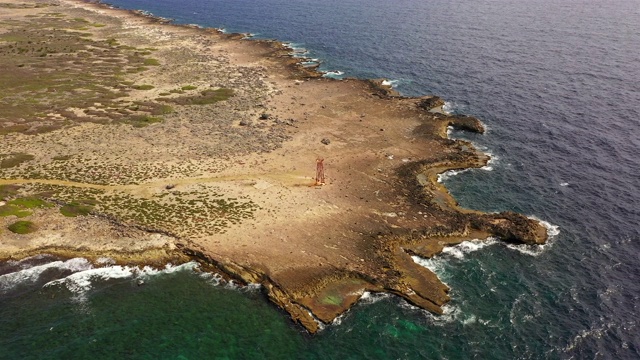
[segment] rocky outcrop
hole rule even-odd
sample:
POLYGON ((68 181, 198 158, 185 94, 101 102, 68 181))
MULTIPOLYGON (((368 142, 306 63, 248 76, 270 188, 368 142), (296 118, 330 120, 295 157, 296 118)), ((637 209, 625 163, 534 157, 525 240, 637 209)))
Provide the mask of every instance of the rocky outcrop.
POLYGON ((427 96, 419 98, 419 103, 418 101, 417 105, 420 109, 428 111, 441 106, 444 106, 445 102, 443 99, 437 96, 427 96))
POLYGON ((466 115, 453 115, 435 114, 436 117, 445 121, 451 126, 457 129, 462 130, 483 134, 485 130, 483 125, 480 120, 475 117, 466 115))
POLYGON ((485 230, 497 236, 504 241, 514 243, 537 245, 544 244, 547 240, 547 232, 545 227, 537 221, 516 213, 510 212, 502 212, 498 214, 484 214, 473 220, 474 227, 485 230))

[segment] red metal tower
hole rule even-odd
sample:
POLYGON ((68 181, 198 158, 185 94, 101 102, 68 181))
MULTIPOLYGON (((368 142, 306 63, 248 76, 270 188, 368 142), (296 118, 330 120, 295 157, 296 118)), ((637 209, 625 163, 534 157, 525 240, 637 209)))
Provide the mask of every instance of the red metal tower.
POLYGON ((325 184, 325 178, 323 162, 325 160, 323 159, 318 158, 316 161, 317 166, 316 173, 316 180, 315 184, 316 186, 320 186, 325 184))

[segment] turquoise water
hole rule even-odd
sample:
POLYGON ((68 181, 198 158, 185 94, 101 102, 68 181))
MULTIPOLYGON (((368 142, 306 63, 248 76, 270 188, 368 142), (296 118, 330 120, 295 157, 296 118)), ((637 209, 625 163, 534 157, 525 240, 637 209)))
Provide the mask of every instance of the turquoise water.
POLYGON ((34 259, 18 264, 0 264, 0 354, 0 358, 149 358, 416 359, 420 358, 451 359, 485 358, 508 359, 639 359, 640 249, 640 160, 637 156, 640 143, 640 8, 634 0, 593 1, 439 0, 420 1, 350 0, 297 1, 267 0, 112 0, 113 5, 146 11, 178 21, 254 33, 263 38, 277 38, 307 49, 326 71, 339 71, 346 76, 388 78, 406 95, 436 94, 448 100, 447 107, 453 112, 477 115, 490 129, 482 136, 453 131, 451 136, 468 138, 495 158, 488 168, 445 177, 446 185, 463 206, 488 211, 514 210, 549 222, 555 235, 546 247, 464 244, 422 264, 432 269, 452 288, 452 300, 443 316, 433 316, 391 296, 372 295, 314 337, 307 335, 267 301, 261 291, 229 288, 190 269, 138 274, 129 269, 113 269, 102 274, 81 261, 53 263, 52 258, 34 259), (43 286, 54 279, 68 279, 72 273, 80 274, 62 283, 43 286))
MULTIPOLYGON (((514 287, 509 282, 507 261, 511 251, 495 243, 497 255, 480 252, 469 253, 463 258, 431 262, 454 289, 453 296, 462 300, 447 309, 447 315, 436 317, 416 308, 397 298, 382 294, 370 295, 335 324, 327 327, 319 335, 311 337, 290 323, 284 314, 269 304, 258 288, 239 288, 218 283, 211 275, 195 272, 189 264, 171 272, 147 273, 126 269, 127 276, 120 277, 121 271, 107 270, 99 275, 87 276, 92 282, 85 284, 81 278, 53 285, 43 285, 66 274, 57 270, 66 266, 51 268, 30 279, 15 283, 0 301, 3 317, 0 323, 2 358, 101 359, 141 358, 186 359, 203 358, 255 359, 267 358, 328 359, 373 359, 439 357, 453 358, 512 356, 514 351, 509 344, 517 334, 495 333, 486 329, 500 329, 513 320, 513 311, 523 311, 526 319, 515 319, 523 324, 534 323, 527 316, 535 316, 536 310, 507 306, 498 313, 494 313, 494 302, 509 304, 512 292, 527 297, 528 289, 522 285, 514 287), (456 290, 468 282, 485 281, 487 274, 492 288, 479 287, 471 290, 471 301, 456 290), (481 345, 501 339, 502 346, 489 348, 481 345), (447 272, 454 268, 463 276, 458 280, 447 272), (476 273, 478 268, 491 267, 490 273, 476 273)), ((533 339, 515 353, 534 354, 546 346, 544 339, 533 339)))

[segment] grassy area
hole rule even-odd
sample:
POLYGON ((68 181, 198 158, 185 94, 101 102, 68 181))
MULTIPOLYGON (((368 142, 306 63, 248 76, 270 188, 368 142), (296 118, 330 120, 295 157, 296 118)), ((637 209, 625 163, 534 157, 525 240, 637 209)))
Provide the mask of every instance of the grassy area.
POLYGON ((6 204, 0 207, 0 217, 15 216, 19 218, 23 218, 32 214, 31 209, 40 208, 49 208, 54 206, 50 203, 38 197, 31 196, 29 197, 25 197, 17 198, 7 202, 6 204))
POLYGON ((162 101, 171 102, 180 105, 204 105, 213 104, 217 102, 227 100, 235 94, 232 89, 221 88, 223 89, 211 90, 205 90, 196 95, 183 96, 179 97, 163 99, 157 99, 162 101))
POLYGON ((36 231, 37 229, 36 225, 32 222, 28 221, 18 221, 8 226, 8 229, 14 233, 19 234, 26 234, 31 233, 36 231))
POLYGON ((0 206, 0 217, 15 216, 19 218, 23 218, 32 214, 32 212, 27 210, 21 209, 20 207, 12 205, 6 204, 7 205, 0 206))
POLYGON ((25 197, 23 198, 19 198, 12 200, 7 203, 8 205, 12 205, 20 207, 27 209, 40 208, 49 208, 54 206, 50 203, 42 199, 35 197, 25 197))
POLYGON ((192 85, 189 85, 181 87, 181 91, 182 90, 186 91, 193 90, 197 89, 197 87, 192 85))

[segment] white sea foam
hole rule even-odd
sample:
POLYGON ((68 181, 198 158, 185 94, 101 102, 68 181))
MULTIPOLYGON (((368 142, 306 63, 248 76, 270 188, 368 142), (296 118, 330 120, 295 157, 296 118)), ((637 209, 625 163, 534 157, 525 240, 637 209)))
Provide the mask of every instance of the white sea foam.
POLYGON ((0 276, 0 292, 5 292, 14 288, 19 284, 32 283, 36 282, 45 271, 49 269, 56 269, 70 271, 82 271, 90 269, 92 267, 88 260, 81 258, 74 258, 66 261, 55 261, 48 263, 23 269, 19 271, 0 276))
POLYGON ((451 114, 454 108, 454 103, 449 101, 445 101, 444 105, 442 107, 442 111, 446 114, 451 114))
POLYGON ((246 285, 241 284, 234 280, 230 280, 226 282, 223 281, 221 276, 218 280, 212 281, 212 284, 217 286, 219 285, 223 285, 223 287, 227 289, 240 291, 253 292, 260 291, 262 288, 262 284, 258 283, 249 283, 246 285))
POLYGON ((439 276, 444 274, 445 270, 446 261, 440 257, 425 258, 417 256, 412 256, 413 261, 422 266, 430 270, 434 273, 439 276))
POLYGON ((480 168, 482 170, 487 171, 491 171, 494 169, 494 165, 498 162, 500 158, 496 155, 491 152, 491 151, 484 147, 480 147, 480 149, 485 155, 489 156, 489 159, 486 165, 480 168))
POLYGON ((466 168, 468 169, 450 170, 446 171, 437 175, 437 182, 441 183, 446 180, 453 176, 466 172, 470 170, 470 168, 466 168))
POLYGON ((559 184, 562 188, 563 187, 569 186, 569 183, 568 182, 564 182, 559 184))
POLYGON ((336 70, 337 71, 328 71, 324 72, 323 77, 336 79, 340 80, 344 74, 344 72, 336 70))
POLYGON ((469 325, 477 322, 478 321, 476 316, 475 315, 471 315, 465 318, 465 319, 461 321, 463 325, 469 325))
POLYGON ((459 306, 449 303, 445 304, 441 307, 444 313, 440 314, 434 314, 428 311, 415 306, 403 299, 400 303, 401 308, 417 311, 423 314, 432 325, 441 326, 454 323, 460 323, 464 325, 469 325, 478 322, 482 323, 484 325, 488 324, 488 321, 478 319, 476 315, 463 313, 459 306))
POLYGON ((440 315, 436 315, 426 311, 423 312, 431 322, 435 325, 443 325, 455 322, 459 320, 462 315, 462 311, 456 306, 451 304, 446 304, 442 306, 443 313, 440 315))
POLYGON ((366 291, 365 290, 359 300, 360 303, 365 304, 372 304, 384 299, 388 298, 392 295, 388 293, 384 293, 376 292, 374 293, 366 291))
POLYGON ((454 257, 458 259, 463 259, 466 254, 477 251, 491 245, 498 243, 498 241, 494 238, 490 238, 483 240, 475 239, 463 242, 454 246, 444 248, 441 254, 448 255, 454 257))
POLYGON ((202 272, 201 271, 200 276, 201 277, 209 282, 215 286, 219 286, 227 282, 226 281, 219 273, 214 273, 202 272))
POLYGON ((399 80, 388 80, 386 79, 382 81, 382 85, 385 86, 389 86, 393 88, 396 88, 398 85, 399 84, 399 80))
POLYGON ((78 258, 81 264, 87 264, 88 268, 77 268, 78 271, 64 278, 51 281, 45 284, 43 287, 59 286, 64 286, 69 290, 75 294, 73 299, 82 302, 86 299, 86 293, 92 289, 94 280, 103 280, 129 278, 138 278, 142 279, 161 274, 168 274, 186 270, 193 270, 200 265, 194 261, 176 266, 167 263, 164 269, 156 269, 146 266, 142 268, 125 266, 113 266, 93 268, 86 259, 78 258))
POLYGON ((331 323, 332 326, 337 326, 341 325, 344 318, 346 314, 346 312, 336 317, 331 323))

